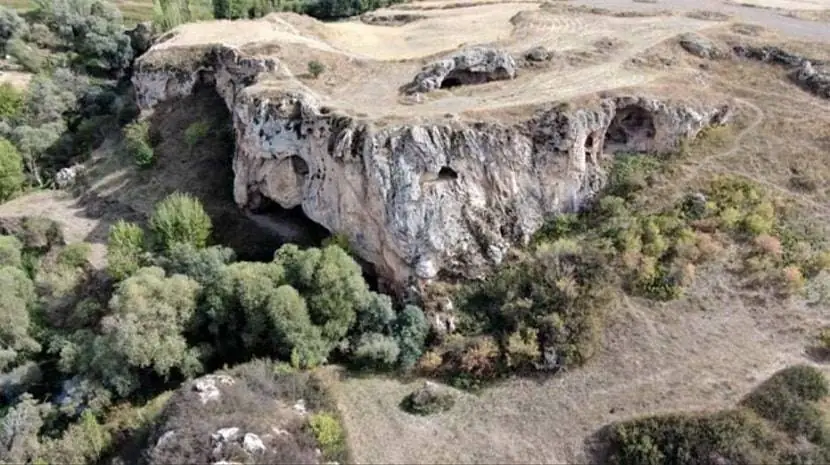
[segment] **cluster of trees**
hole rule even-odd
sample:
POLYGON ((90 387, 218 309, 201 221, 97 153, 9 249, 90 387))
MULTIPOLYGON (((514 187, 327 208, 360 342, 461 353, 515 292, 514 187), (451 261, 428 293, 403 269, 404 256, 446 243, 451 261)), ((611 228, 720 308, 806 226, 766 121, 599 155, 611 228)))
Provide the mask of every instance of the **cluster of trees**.
MULTIPOLYGON (((37 252, 13 236, 0 236, 0 286, 5 292, 0 308, 0 370, 6 374, 5 402, 17 413, 39 418, 40 442, 67 434, 67 426, 99 417, 115 400, 136 398, 177 385, 183 380, 228 364, 237 364, 259 357, 281 360, 301 370, 335 360, 362 369, 411 368, 422 354, 429 326, 420 307, 397 308, 389 297, 370 290, 358 264, 337 245, 302 250, 290 244, 278 249, 272 262, 235 262, 232 250, 219 246, 208 246, 212 223, 199 202, 191 196, 176 193, 158 204, 146 227, 121 221, 111 228, 108 247, 109 263, 106 272, 94 271, 86 262, 87 247, 78 244, 37 252)), ((34 455, 22 457, 20 443, 5 448, 0 442, 0 460, 34 460, 41 447, 30 448, 34 455)))
POLYGON ((0 6, 0 47, 22 66, 35 75, 24 91, 7 84, 0 86, 0 201, 7 200, 27 184, 46 186, 54 174, 74 160, 85 157, 103 141, 109 129, 135 115, 135 105, 123 95, 128 84, 123 78, 134 55, 129 38, 124 32, 119 11, 109 3, 97 0, 38 1, 37 8, 24 19, 11 9, 0 6))

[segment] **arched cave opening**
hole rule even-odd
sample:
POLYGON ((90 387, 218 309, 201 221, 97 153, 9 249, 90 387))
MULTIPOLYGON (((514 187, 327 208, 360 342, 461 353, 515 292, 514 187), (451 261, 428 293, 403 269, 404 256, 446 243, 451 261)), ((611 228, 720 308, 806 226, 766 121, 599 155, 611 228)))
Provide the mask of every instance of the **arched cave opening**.
MULTIPOLYGON (((304 212, 301 206, 290 208, 284 208, 272 200, 260 195, 247 212, 247 216, 260 227, 268 231, 275 237, 279 238, 281 245, 285 243, 293 243, 303 246, 318 246, 331 235, 327 229, 310 219, 304 212)), ((268 261, 274 256, 271 250, 271 256, 260 258, 268 261)))
POLYGON ((442 81, 441 86, 442 89, 446 89, 466 85, 473 85, 482 84, 494 79, 499 79, 503 77, 498 73, 491 79, 487 73, 473 72, 465 70, 454 70, 447 75, 442 81))
POLYGON ((459 78, 455 77, 447 77, 442 81, 441 86, 442 89, 447 89, 462 86, 463 84, 459 78))
POLYGON ((606 133, 605 145, 611 152, 626 151, 644 152, 649 151, 656 134, 654 119, 651 113, 640 106, 634 104, 618 109, 606 133))
POLYGON ((438 179, 447 181, 454 180, 458 179, 458 173, 454 170, 448 166, 443 166, 445 167, 440 168, 438 175, 438 179))

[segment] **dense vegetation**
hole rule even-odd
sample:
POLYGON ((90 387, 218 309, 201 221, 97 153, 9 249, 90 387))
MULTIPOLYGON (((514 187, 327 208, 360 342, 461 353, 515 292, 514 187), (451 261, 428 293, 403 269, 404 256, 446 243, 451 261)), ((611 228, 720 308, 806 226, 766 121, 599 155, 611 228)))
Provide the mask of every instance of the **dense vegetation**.
POLYGON ((609 463, 622 465, 647 464, 652 465, 667 464, 730 463, 741 465, 773 463, 788 464, 826 463, 830 458, 830 438, 827 426, 828 415, 822 403, 830 391, 826 378, 818 369, 807 366, 793 366, 775 374, 744 399, 736 409, 709 414, 674 414, 641 418, 612 425, 609 430, 610 452, 609 463))

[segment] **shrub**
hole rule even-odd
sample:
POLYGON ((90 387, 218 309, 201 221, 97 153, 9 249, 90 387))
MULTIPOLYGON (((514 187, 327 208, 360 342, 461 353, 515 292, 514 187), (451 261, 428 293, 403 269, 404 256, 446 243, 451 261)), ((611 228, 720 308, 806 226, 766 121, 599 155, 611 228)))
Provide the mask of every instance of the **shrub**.
POLYGON ((26 21, 22 18, 11 8, 0 6, 0 53, 6 53, 6 45, 8 41, 15 37, 22 35, 25 31, 27 26, 26 21))
POLYGON ((407 305, 396 319, 394 332, 400 349, 399 362, 403 369, 410 369, 415 365, 423 353, 426 339, 429 332, 429 325, 423 312, 420 308, 411 305, 407 305))
POLYGON ((58 265, 74 268, 84 267, 88 262, 88 258, 91 251, 91 245, 88 243, 82 242, 67 245, 58 252, 57 261, 58 265))
POLYGON ((779 371, 753 391, 741 403, 752 410, 762 417, 772 422, 785 431, 794 436, 802 435, 814 441, 824 436, 824 424, 821 412, 814 403, 824 399, 830 392, 830 388, 826 379, 820 370, 806 365, 797 365, 779 371))
POLYGON ((322 450, 326 457, 338 457, 344 454, 346 448, 345 435, 341 425, 337 418, 330 414, 326 413, 320 413, 309 416, 309 426, 322 450))
POLYGON ((13 236, 0 235, 0 267, 7 267, 22 268, 22 257, 21 253, 22 249, 22 244, 19 239, 13 236))
POLYGON ((110 447, 112 440, 111 434, 97 420, 90 410, 86 410, 82 413, 79 421, 70 425, 63 433, 59 439, 49 439, 43 443, 43 449, 38 458, 50 463, 96 463, 110 447))
POLYGON ((0 120, 14 121, 20 116, 24 108, 25 98, 25 94, 17 89, 6 81, 5 83, 0 84, 0 120))
POLYGON ((316 80, 325 70, 325 66, 321 62, 314 60, 308 62, 308 73, 316 80))
POLYGON ((711 463, 713 457, 720 457, 728 463, 766 463, 775 462, 774 437, 756 416, 742 410, 731 410, 708 415, 693 415, 675 414, 646 417, 612 425, 609 432, 609 465, 631 465, 688 464, 711 463))
POLYGON ((200 201, 191 195, 177 192, 169 196, 157 204, 150 220, 150 227, 154 235, 155 243, 164 250, 170 250, 177 243, 186 243, 198 248, 202 248, 206 246, 212 227, 210 218, 205 211, 200 201))
POLYGON ((46 64, 46 60, 42 53, 35 48, 28 45, 21 38, 13 38, 6 43, 6 52, 11 56, 28 72, 33 73, 37 73, 44 69, 46 64))
POLYGON ((0 327, 0 371, 16 364, 23 357, 40 351, 40 345, 32 336, 32 329, 31 312, 36 301, 33 283, 23 271, 18 268, 6 267, 0 267, 0 287, 3 291, 3 295, 0 301, 0 313, 3 319, 3 323, 0 327))
POLYGON ((9 141, 0 137, 0 203, 7 201, 22 188, 24 180, 22 157, 13 144, 9 141))
POLYGON ((449 391, 440 389, 437 385, 427 380, 421 388, 417 389, 405 397, 402 401, 400 406, 406 412, 419 415, 429 415, 447 411, 451 409, 455 402, 455 396, 449 391))
POLYGON ((393 366, 398 359, 400 352, 398 345, 392 337, 377 333, 364 333, 360 338, 356 349, 354 355, 356 362, 361 366, 382 368, 393 366))
POLYGON ((142 258, 145 246, 144 231, 137 225, 133 223, 129 223, 123 220, 119 220, 111 228, 109 232, 107 254, 107 268, 111 276, 118 280, 123 280, 135 273, 142 265, 142 258))
POLYGON ((205 121, 198 121, 189 125, 185 131, 184 136, 187 144, 191 150, 201 141, 207 136, 210 129, 210 124, 205 121))
POLYGON ((138 166, 146 168, 152 165, 155 159, 154 151, 150 144, 149 129, 149 123, 145 121, 136 121, 125 126, 123 133, 125 140, 125 147, 129 156, 132 157, 138 166))

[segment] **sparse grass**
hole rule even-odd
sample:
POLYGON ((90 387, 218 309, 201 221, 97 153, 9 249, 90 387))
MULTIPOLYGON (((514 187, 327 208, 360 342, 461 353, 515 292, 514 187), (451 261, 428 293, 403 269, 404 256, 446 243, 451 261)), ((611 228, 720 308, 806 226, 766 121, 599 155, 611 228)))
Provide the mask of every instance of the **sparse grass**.
POLYGON ((206 121, 197 121, 188 126, 184 133, 185 141, 191 150, 207 136, 211 128, 210 123, 206 121))

